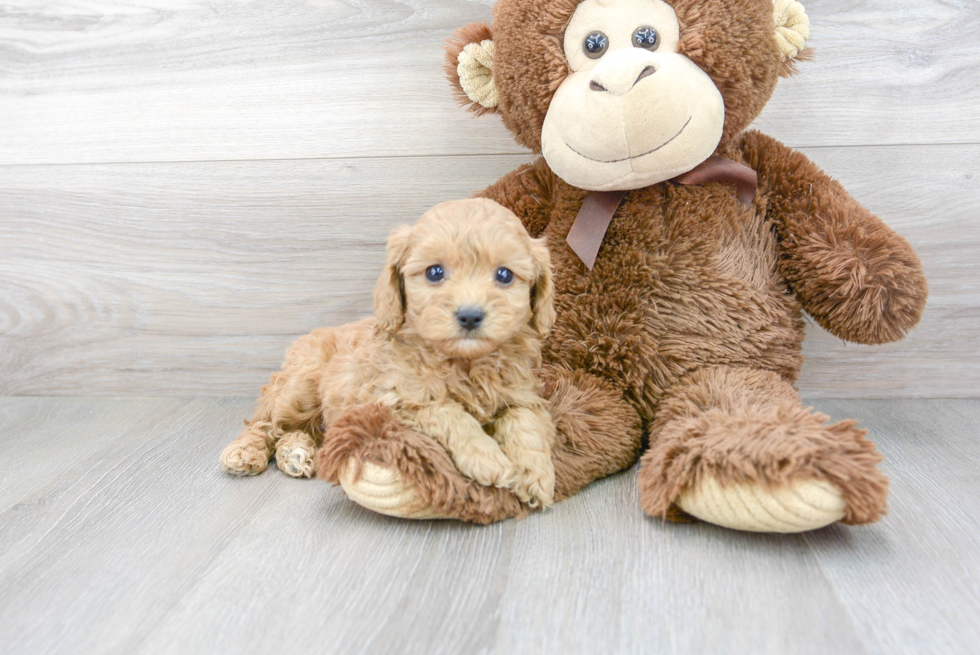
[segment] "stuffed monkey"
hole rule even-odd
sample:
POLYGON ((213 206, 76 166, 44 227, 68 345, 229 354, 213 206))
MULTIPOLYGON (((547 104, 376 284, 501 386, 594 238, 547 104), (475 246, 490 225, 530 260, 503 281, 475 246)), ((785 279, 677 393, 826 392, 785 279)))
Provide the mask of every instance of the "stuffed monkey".
MULTIPOLYGON (((547 236, 555 271, 557 322, 546 343, 541 378, 558 432, 554 453, 557 500, 571 496, 592 481, 639 462, 639 504, 651 516, 679 519, 691 516, 736 530, 798 532, 834 523, 865 524, 884 513, 888 481, 876 468, 881 456, 854 420, 835 421, 802 405, 794 384, 802 363, 803 310, 834 335, 854 343, 879 344, 900 339, 920 320, 928 290, 919 259, 909 245, 802 154, 748 127, 768 102, 778 79, 806 57, 807 18, 800 3, 787 0, 498 0, 491 24, 467 24, 447 44, 448 72, 461 100, 478 114, 497 114, 519 143, 542 156, 479 193, 515 211, 533 237, 547 236)), ((353 499, 372 510, 404 517, 442 517, 485 523, 529 512, 508 490, 478 486, 460 475, 439 445, 402 425, 380 406, 361 406, 331 427, 317 456, 320 477, 340 483, 353 499)))

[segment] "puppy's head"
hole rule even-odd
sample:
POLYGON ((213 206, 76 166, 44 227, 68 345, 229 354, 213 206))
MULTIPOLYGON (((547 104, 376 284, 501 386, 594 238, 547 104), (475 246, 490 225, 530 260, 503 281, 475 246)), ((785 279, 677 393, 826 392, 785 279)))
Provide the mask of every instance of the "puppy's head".
POLYGON ((549 253, 543 239, 531 239, 515 214, 487 198, 442 202, 425 213, 413 227, 403 226, 393 231, 389 239, 385 269, 375 289, 376 322, 379 330, 391 336, 400 330, 409 330, 443 354, 453 357, 473 358, 488 354, 527 328, 540 338, 547 334, 555 320, 553 304, 554 291, 549 253))

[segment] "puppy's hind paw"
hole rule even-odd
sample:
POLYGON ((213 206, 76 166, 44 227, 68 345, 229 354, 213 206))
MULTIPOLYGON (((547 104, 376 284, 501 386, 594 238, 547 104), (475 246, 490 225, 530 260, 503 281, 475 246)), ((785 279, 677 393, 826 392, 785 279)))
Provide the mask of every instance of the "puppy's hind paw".
POLYGON ((295 446, 288 450, 277 450, 276 457, 278 468, 284 473, 292 477, 301 478, 312 478, 315 472, 315 467, 313 457, 313 452, 301 446, 295 446))
POLYGON ((268 452, 261 448, 251 445, 243 445, 233 442, 226 447, 220 457, 223 470, 233 474, 242 476, 259 474, 266 470, 269 460, 268 452))
POLYGON ((276 459, 278 467, 282 472, 292 477, 301 478, 308 478, 313 477, 315 470, 314 454, 316 450, 316 443, 310 434, 300 431, 292 431, 281 436, 276 447, 276 459))

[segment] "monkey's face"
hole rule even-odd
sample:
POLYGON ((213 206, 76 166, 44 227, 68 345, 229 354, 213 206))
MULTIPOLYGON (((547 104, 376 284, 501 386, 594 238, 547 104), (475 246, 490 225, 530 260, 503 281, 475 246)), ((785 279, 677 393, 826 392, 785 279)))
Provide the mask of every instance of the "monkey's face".
POLYGON ((541 133, 542 153, 555 174, 574 186, 590 190, 635 189, 666 180, 692 169, 711 155, 722 137, 725 116, 724 99, 709 76, 678 50, 679 26, 675 11, 662 0, 586 0, 577 6, 564 35, 563 50, 571 72, 559 86, 548 108, 541 133))
POLYGON ((555 174, 574 186, 590 190, 631 190, 664 181, 690 170, 717 151, 725 151, 757 117, 772 94, 779 76, 791 73, 809 29, 802 6, 794 0, 496 0, 493 25, 468 23, 447 42, 447 71, 460 100, 478 114, 498 113, 520 144, 544 155, 555 174))

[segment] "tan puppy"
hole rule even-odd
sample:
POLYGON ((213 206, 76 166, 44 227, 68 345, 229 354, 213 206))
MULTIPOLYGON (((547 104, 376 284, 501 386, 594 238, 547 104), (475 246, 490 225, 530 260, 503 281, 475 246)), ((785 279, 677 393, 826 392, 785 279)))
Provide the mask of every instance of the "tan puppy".
POLYGON ((408 424, 438 440, 448 451, 460 471, 481 484, 511 488, 520 499, 534 506, 552 504, 554 492, 554 470, 551 457, 554 428, 546 402, 540 398, 534 372, 540 363, 540 344, 555 320, 550 258, 543 239, 531 239, 516 215, 491 200, 473 199, 441 203, 424 214, 413 227, 401 226, 389 236, 385 269, 375 288, 375 317, 337 328, 320 328, 294 342, 281 369, 262 390, 253 417, 242 434, 225 449, 220 458, 225 470, 240 475, 264 472, 274 450, 279 468, 291 476, 308 477, 314 473, 313 455, 323 431, 344 412, 357 405, 381 401, 394 409, 408 424))

